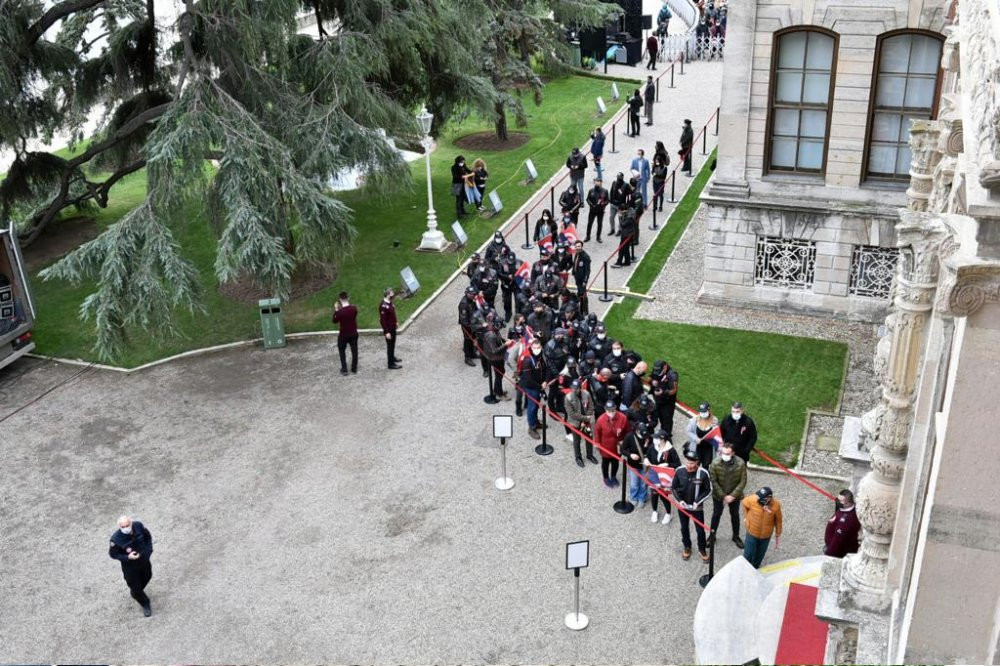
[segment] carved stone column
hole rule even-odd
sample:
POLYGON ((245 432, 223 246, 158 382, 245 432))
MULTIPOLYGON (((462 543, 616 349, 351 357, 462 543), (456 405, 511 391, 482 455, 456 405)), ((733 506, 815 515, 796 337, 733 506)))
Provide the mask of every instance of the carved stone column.
POLYGON ((929 201, 933 187, 934 172, 941 155, 938 151, 938 139, 940 131, 939 122, 921 119, 912 121, 910 132, 910 144, 912 157, 910 172, 910 185, 906 193, 908 197, 908 208, 913 211, 927 211, 929 201))
POLYGON ((950 235, 944 224, 933 214, 901 211, 901 221, 896 227, 901 254, 894 289, 894 314, 889 355, 878 412, 882 415, 871 453, 871 470, 862 480, 858 489, 857 505, 858 517, 864 529, 864 540, 860 551, 845 562, 842 591, 848 597, 843 600, 856 608, 878 611, 888 608, 891 599, 885 590, 889 551, 898 507, 900 485, 912 422, 912 407, 927 321, 933 308, 938 276, 938 252, 950 235))

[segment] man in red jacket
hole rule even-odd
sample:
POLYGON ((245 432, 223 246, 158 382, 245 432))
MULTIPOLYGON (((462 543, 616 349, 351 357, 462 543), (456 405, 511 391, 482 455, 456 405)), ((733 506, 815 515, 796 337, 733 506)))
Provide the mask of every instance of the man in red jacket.
POLYGON ((647 52, 649 59, 646 68, 654 70, 656 69, 656 61, 659 48, 659 42, 655 34, 650 34, 646 41, 647 52))
POLYGON ((849 490, 845 489, 840 492, 836 502, 836 508, 835 513, 826 526, 824 554, 832 557, 843 558, 846 554, 858 552, 859 547, 859 541, 858 537, 861 526, 855 510, 853 493, 849 490))
POLYGON ((337 345, 341 364, 341 375, 348 375, 346 360, 346 350, 349 345, 351 349, 351 373, 357 373, 357 344, 358 340, 357 317, 357 307, 349 303, 347 291, 341 291, 334 305, 332 321, 339 324, 337 345))
POLYGON ((613 488, 619 485, 617 478, 618 464, 618 458, 621 442, 631 430, 627 416, 618 410, 617 405, 613 400, 607 400, 605 407, 605 412, 597 419, 594 429, 594 439, 598 444, 602 458, 601 464, 603 481, 606 487, 613 488))
POLYGON ((380 305, 380 322, 386 341, 387 357, 388 369, 401 369, 401 360, 395 356, 395 346, 397 331, 397 319, 393 301, 395 294, 393 288, 387 287, 384 291, 384 297, 380 305))

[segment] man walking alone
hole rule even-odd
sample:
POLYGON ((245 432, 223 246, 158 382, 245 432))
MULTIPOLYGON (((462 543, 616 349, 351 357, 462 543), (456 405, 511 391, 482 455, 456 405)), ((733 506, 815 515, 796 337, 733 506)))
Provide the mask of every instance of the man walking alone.
POLYGON ((754 568, 759 568, 767 551, 770 539, 773 533, 775 540, 776 548, 780 548, 780 541, 783 519, 780 501, 773 498, 772 490, 766 486, 759 489, 755 495, 744 498, 742 504, 745 514, 744 520, 747 533, 744 551, 744 556, 754 568))
POLYGON ((144 591, 152 576, 150 557, 153 551, 153 544, 151 534, 140 521, 134 521, 128 516, 122 515, 118 521, 118 528, 110 538, 109 557, 120 561, 124 579, 130 590, 130 594, 141 606, 145 617, 151 617, 150 599, 144 591))
POLYGON ((395 347, 397 332, 397 319, 393 301, 395 293, 393 288, 389 287, 384 290, 384 297, 380 305, 380 322, 386 343, 388 369, 400 369, 402 366, 398 364, 402 361, 395 356, 395 347))

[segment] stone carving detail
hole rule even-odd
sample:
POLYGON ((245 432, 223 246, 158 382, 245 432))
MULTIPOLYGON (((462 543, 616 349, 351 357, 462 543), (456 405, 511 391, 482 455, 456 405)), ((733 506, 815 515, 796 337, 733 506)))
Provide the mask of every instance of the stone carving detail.
POLYGON ((948 310, 956 316, 965 317, 973 314, 987 302, 1000 302, 1000 264, 982 264, 960 268, 948 296, 948 310))
POLYGON ((812 241, 797 239, 766 236, 759 236, 757 241, 754 280, 755 284, 765 286, 774 286, 790 289, 811 289, 815 272, 816 244, 812 241))
POLYGON ((941 129, 940 121, 924 120, 914 120, 911 125, 910 134, 911 164, 909 173, 911 177, 910 185, 907 191, 908 200, 908 208, 913 211, 928 211, 928 201, 933 188, 934 170, 942 155, 938 150, 938 139, 941 129))
MULTIPOLYGON (((967 60, 960 74, 963 80, 974 85, 969 85, 971 104, 969 111, 974 127, 970 128, 975 136, 972 145, 977 146, 975 160, 979 168, 979 181, 984 188, 991 189, 1000 187, 1000 56, 991 22, 989 1, 985 0, 963 0, 959 5, 961 20, 960 32, 967 60)), ((1000 11, 993 2, 993 11, 1000 11)))

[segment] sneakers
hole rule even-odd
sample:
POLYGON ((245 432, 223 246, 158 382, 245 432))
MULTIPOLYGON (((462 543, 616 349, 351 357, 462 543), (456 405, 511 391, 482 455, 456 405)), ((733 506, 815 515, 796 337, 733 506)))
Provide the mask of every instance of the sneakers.
POLYGON ((573 434, 571 433, 569 433, 565 435, 565 439, 568 441, 572 442, 573 440, 573 434))
POLYGON ((689 548, 684 548, 682 551, 682 559, 685 560, 689 560, 691 556, 691 549, 689 548))
POLYGON ((528 435, 532 438, 537 440, 541 438, 540 434, 538 433, 536 429, 530 428, 528 430, 528 435))
POLYGON ((700 550, 699 553, 701 560, 706 562, 709 560, 709 556, 707 552, 703 550, 700 550))
POLYGON ((669 524, 672 519, 672 513, 666 513, 662 519, 661 522, 662 525, 666 525, 669 524))
POLYGON ((734 536, 732 540, 733 542, 738 548, 743 549, 744 547, 744 543, 740 536, 736 535, 737 536, 734 536))
POLYGON ((612 478, 611 480, 610 478, 611 486, 612 487, 619 487, 620 483, 616 478, 612 478))
POLYGON ((603 481, 604 485, 609 489, 614 487, 614 484, 612 479, 605 478, 603 481))
POLYGON ((651 522, 655 524, 656 523, 658 519, 658 515, 657 511, 653 510, 651 516, 651 522))

